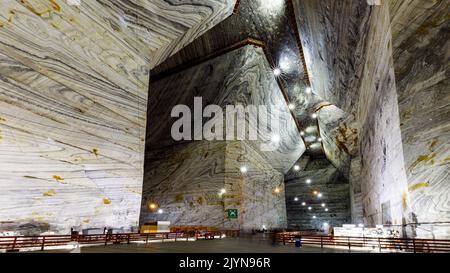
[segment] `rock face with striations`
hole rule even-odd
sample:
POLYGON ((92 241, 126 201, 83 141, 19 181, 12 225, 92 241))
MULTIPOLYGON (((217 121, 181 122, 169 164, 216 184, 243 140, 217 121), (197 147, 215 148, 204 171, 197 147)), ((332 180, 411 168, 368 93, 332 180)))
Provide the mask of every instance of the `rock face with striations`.
MULTIPOLYGON (((141 216, 141 223, 158 220, 168 220, 174 225, 197 225, 248 230, 266 228, 282 228, 286 226, 283 175, 295 162, 305 150, 300 135, 262 49, 250 46, 243 47, 156 81, 150 85, 153 95, 149 100, 148 120, 168 120, 158 128, 148 128, 144 189, 141 216), (178 104, 192 105, 195 97, 202 97, 204 107, 214 104, 220 106, 225 114, 227 105, 282 105, 280 114, 282 125, 279 132, 280 146, 275 151, 261 151, 260 144, 270 142, 273 132, 258 132, 258 140, 228 141, 215 140, 181 141, 174 141, 171 136, 171 127, 174 119, 170 117, 172 107, 178 104), (238 209, 238 219, 227 219, 227 209, 238 209), (148 210, 148 204, 153 202, 165 212, 161 214, 154 210, 148 210), (239 169, 244 166, 248 169, 244 174, 239 169), (219 194, 223 188, 227 192, 219 194)), ((220 127, 216 130, 224 130, 226 127, 220 127)), ((270 111, 269 117, 275 113, 270 111)))
POLYGON ((150 69, 232 13, 236 0, 215 0, 189 1, 181 5, 167 1, 152 0, 148 1, 81 1, 81 6, 71 6, 68 1, 25 1, 1 0, 0 9, 0 230, 14 230, 26 234, 28 229, 35 233, 47 232, 68 233, 71 227, 81 229, 93 227, 102 228, 106 226, 127 229, 137 224, 141 199, 148 86, 150 69))
POLYGON ((449 44, 450 23, 448 15, 449 7, 448 1, 424 1, 416 0, 406 1, 390 0, 389 5, 392 29, 393 53, 398 98, 405 165, 408 181, 408 191, 410 203, 406 204, 411 210, 411 221, 416 223, 412 235, 429 238, 450 238, 450 213, 448 204, 450 199, 449 174, 450 115, 449 44), (438 224, 443 222, 448 224, 438 224))

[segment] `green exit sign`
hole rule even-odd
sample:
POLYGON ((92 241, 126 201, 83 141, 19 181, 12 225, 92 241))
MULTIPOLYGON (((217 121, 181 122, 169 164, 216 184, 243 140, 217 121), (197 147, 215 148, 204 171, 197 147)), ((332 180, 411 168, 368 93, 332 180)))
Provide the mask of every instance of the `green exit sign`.
POLYGON ((236 209, 228 209, 228 218, 230 219, 234 219, 238 218, 238 210, 236 209))

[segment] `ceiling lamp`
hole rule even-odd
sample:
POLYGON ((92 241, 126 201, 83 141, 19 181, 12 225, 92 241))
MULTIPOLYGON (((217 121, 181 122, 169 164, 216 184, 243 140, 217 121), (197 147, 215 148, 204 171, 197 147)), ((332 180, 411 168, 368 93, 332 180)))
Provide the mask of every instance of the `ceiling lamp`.
POLYGON ((304 202, 303 201, 301 205, 304 206, 307 204, 304 202))
POLYGON ((318 118, 317 117, 317 114, 315 113, 314 113, 310 116, 314 119, 318 118))
POLYGON ((300 166, 298 165, 294 165, 294 169, 295 171, 299 171, 300 170, 300 166))
POLYGON ((305 90, 306 93, 309 94, 313 91, 312 90, 311 87, 307 87, 305 90))
POLYGON ((294 200, 296 202, 299 200, 298 197, 295 197, 294 200))
POLYGON ((319 199, 320 198, 323 196, 322 193, 318 193, 317 195, 319 199))
POLYGON ((294 105, 296 104, 290 103, 288 106, 290 110, 295 110, 296 106, 294 105))
POLYGON ((274 75, 277 77, 281 75, 281 70, 279 68, 275 68, 273 71, 274 75))
POLYGON ((311 179, 307 179, 306 182, 307 184, 311 184, 311 179))
POLYGON ((246 166, 241 166, 240 169, 241 173, 247 173, 248 171, 248 170, 246 166))
POLYGON ((301 131, 300 134, 302 136, 306 135, 305 134, 304 131, 301 131))

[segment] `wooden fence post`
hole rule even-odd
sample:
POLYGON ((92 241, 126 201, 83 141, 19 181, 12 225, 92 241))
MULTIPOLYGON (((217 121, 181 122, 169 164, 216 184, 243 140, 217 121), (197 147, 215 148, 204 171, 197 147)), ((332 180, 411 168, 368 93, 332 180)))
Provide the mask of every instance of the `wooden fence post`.
POLYGON ((14 237, 13 245, 12 246, 12 250, 14 250, 16 246, 17 241, 17 237, 18 236, 14 237))
POLYGON ((42 239, 41 251, 44 251, 45 241, 45 236, 43 236, 42 239))

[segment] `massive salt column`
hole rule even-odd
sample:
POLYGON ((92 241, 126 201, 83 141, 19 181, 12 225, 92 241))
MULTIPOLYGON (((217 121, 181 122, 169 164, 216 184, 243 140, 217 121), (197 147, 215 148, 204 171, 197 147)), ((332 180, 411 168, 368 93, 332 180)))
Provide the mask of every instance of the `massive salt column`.
POLYGON ((405 167, 408 179, 408 190, 410 198, 411 220, 414 224, 413 235, 430 238, 450 238, 450 210, 449 206, 450 190, 449 177, 450 103, 449 80, 449 38, 448 1, 401 1, 393 0, 389 2, 392 31, 394 63, 398 96, 405 167))
MULTIPOLYGON (((408 199, 408 186, 404 165, 396 87, 392 55, 390 19, 387 1, 383 1, 381 5, 370 5, 365 1, 330 1, 296 0, 294 4, 299 29, 304 47, 306 63, 311 76, 313 88, 321 97, 343 111, 347 116, 342 119, 349 127, 339 121, 337 133, 342 129, 349 133, 344 138, 336 137, 328 127, 324 135, 324 147, 329 150, 328 155, 335 155, 330 159, 338 167, 345 166, 352 169, 347 171, 350 177, 353 202, 362 198, 364 222, 369 226, 380 224, 393 225, 394 229, 410 222, 410 211, 408 199), (348 156, 337 150, 349 150, 348 156), (359 165, 361 169, 358 176, 359 165)), ((319 120, 322 127, 326 128, 327 113, 319 113, 319 120)), ((355 220, 360 214, 354 210, 360 206, 355 203, 352 207, 355 220)), ((320 112, 327 111, 325 106, 320 112)))
POLYGON ((295 162, 305 149, 294 121, 262 49, 252 46, 245 46, 231 52, 178 72, 152 83, 150 87, 146 156, 141 223, 157 220, 169 220, 173 226, 198 225, 248 230, 254 228, 278 228, 286 226, 283 175, 295 162), (172 107, 178 104, 188 105, 194 112, 193 103, 196 96, 201 97, 204 105, 217 104, 225 110, 225 105, 281 105, 281 118, 284 124, 278 132, 270 132, 258 135, 259 141, 246 140, 242 141, 174 141, 171 135, 171 126, 176 119, 170 117, 172 107), (273 151, 262 151, 259 144, 270 142, 274 133, 278 134, 280 141, 280 147, 273 151), (238 209, 238 219, 228 219, 228 209, 238 209), (158 206, 162 213, 149 207, 152 203, 158 206), (159 120, 162 126, 150 126, 155 120, 159 120), (240 171, 245 165, 247 172, 240 171), (227 192, 219 194, 223 188, 227 192))

